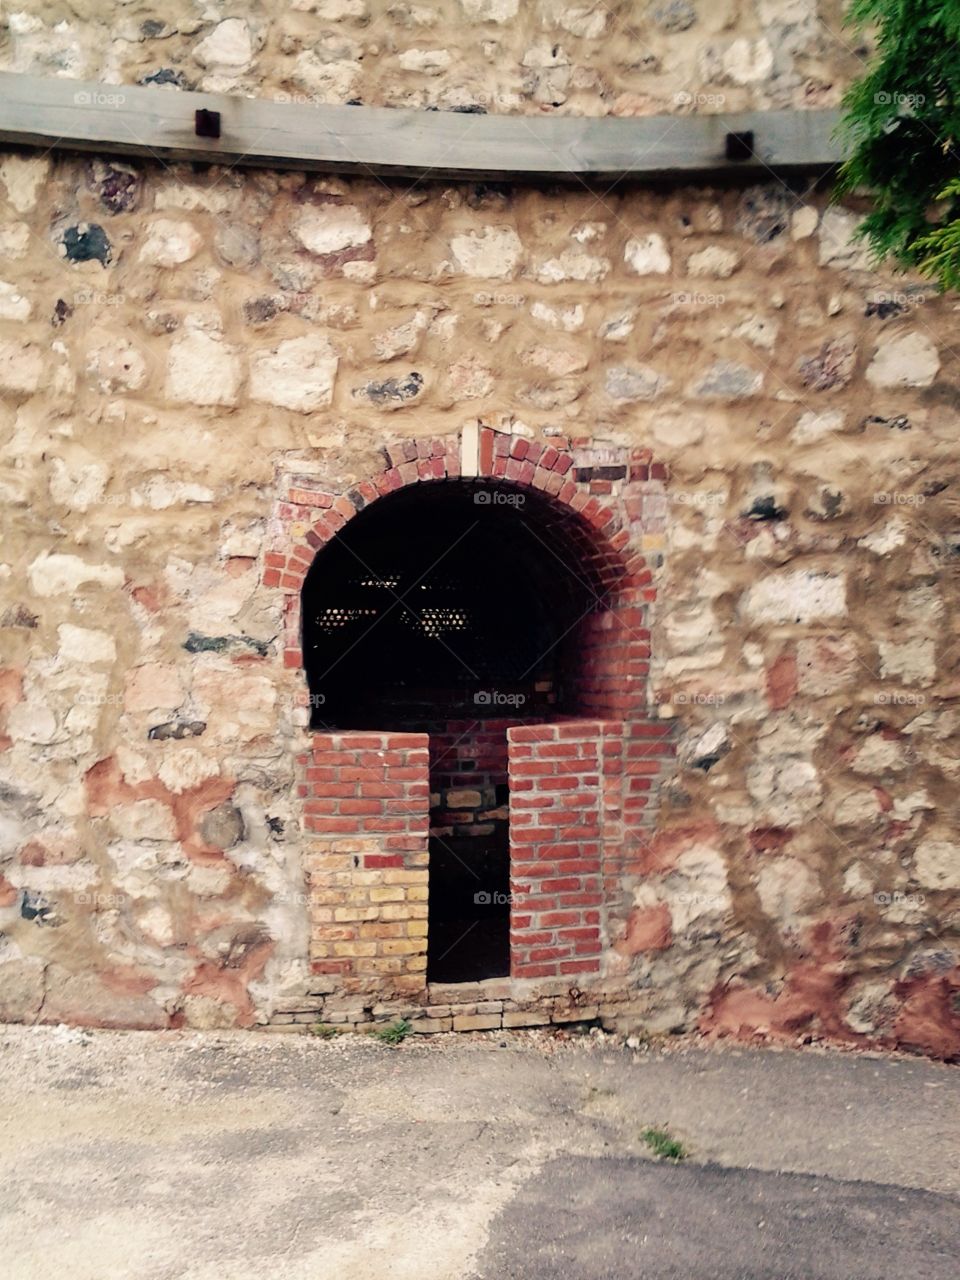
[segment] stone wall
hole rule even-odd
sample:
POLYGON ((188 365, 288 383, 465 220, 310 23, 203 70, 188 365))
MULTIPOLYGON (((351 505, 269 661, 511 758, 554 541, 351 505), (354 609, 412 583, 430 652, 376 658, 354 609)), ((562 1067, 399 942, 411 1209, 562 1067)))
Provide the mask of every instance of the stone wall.
POLYGON ((586 0, 568 5, 565 0, 307 0, 199 7, 187 0, 172 0, 166 5, 86 5, 83 17, 62 0, 29 0, 1 20, 0 69, 100 81, 115 85, 138 83, 253 95, 303 103, 339 103, 510 114, 550 112, 617 116, 836 105, 845 83, 861 68, 864 45, 841 23, 842 0, 586 0))
MULTIPOLYGON (((346 999, 310 974, 310 888, 299 759, 308 749, 308 712, 290 595, 281 589, 296 513, 291 476, 331 495, 331 533, 349 495, 385 471, 384 449, 411 438, 453 456, 479 422, 569 457, 583 502, 617 491, 623 458, 647 450, 663 462, 666 488, 640 498, 653 609, 648 714, 672 730, 678 756, 654 817, 640 819, 643 777, 634 778, 630 899, 603 950, 595 993, 548 984, 453 1008, 429 992, 412 1008, 430 1028, 595 1016, 624 1027, 831 1038, 957 1055, 960 862, 954 796, 960 765, 956 630, 960 525, 957 509, 958 325, 955 304, 916 281, 874 271, 851 236, 860 213, 805 185, 650 191, 399 184, 6 153, 0 162, 0 428, 5 539, 0 570, 0 1017, 126 1026, 249 1025, 300 1018, 347 1022, 394 1016, 397 1007, 346 999)), ((695 80, 696 91, 729 93, 725 107, 831 101, 844 73, 835 42, 820 64, 804 3, 763 4, 729 24, 735 5, 655 5, 643 19, 660 63, 626 68, 627 27, 606 45, 567 10, 549 26, 538 8, 507 24, 511 4, 467 5, 451 42, 412 5, 365 23, 362 3, 316 4, 271 27, 267 9, 249 51, 234 27, 168 16, 161 31, 119 12, 113 35, 52 5, 6 18, 8 67, 136 80, 168 66, 202 86, 450 106, 450 70, 402 69, 406 51, 448 48, 476 72, 471 92, 520 95, 490 109, 541 110, 546 84, 568 111, 662 111, 713 43, 719 50, 776 39, 775 66, 740 85, 731 69, 695 80), (569 61, 521 63, 546 37, 569 61), (331 25, 347 53, 314 47, 331 25), (307 88, 293 66, 325 68, 307 88)))

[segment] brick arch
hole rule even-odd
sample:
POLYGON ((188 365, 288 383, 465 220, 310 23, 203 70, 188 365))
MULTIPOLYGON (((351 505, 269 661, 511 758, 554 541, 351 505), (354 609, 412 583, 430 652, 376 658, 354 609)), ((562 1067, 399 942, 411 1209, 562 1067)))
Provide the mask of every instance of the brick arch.
POLYGON ((600 466, 583 465, 582 458, 591 458, 591 446, 564 448, 482 426, 445 439, 405 439, 384 449, 384 468, 343 494, 326 489, 314 476, 287 476, 274 521, 274 544, 265 556, 263 584, 284 594, 284 665, 301 669, 301 594, 306 574, 318 553, 361 511, 384 496, 416 483, 456 479, 533 490, 544 500, 543 517, 545 531, 561 533, 576 551, 578 561, 602 590, 604 608, 585 643, 608 689, 594 691, 597 713, 617 714, 629 708, 613 687, 630 676, 645 676, 649 636, 644 612, 656 596, 644 541, 660 532, 664 513, 651 499, 662 501, 663 468, 643 449, 604 450, 604 455, 623 459, 600 466))

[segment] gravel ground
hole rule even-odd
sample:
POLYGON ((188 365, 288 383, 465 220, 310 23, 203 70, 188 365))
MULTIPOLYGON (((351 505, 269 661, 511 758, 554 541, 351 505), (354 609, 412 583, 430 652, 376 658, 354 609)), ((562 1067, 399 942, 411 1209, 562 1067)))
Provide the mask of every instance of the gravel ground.
POLYGON ((352 1034, 329 1041, 251 1033, 119 1033, 2 1026, 0 1033, 0 1245, 4 1274, 22 1280, 68 1275, 71 1280, 257 1280, 449 1280, 461 1277, 669 1277, 720 1280, 886 1280, 912 1270, 927 1280, 953 1280, 960 1241, 960 1071, 920 1059, 807 1051, 708 1048, 686 1043, 634 1052, 601 1035, 566 1040, 529 1032, 410 1039, 396 1049, 352 1034), (641 1135, 650 1126, 667 1129, 689 1152, 682 1165, 655 1159, 641 1135))

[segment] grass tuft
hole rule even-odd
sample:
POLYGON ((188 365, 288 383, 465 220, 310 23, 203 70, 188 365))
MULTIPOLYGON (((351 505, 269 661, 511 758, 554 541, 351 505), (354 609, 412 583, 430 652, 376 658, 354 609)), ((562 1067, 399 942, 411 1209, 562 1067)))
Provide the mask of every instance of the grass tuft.
POLYGON ((642 1139, 658 1157, 676 1161, 680 1161, 687 1158, 688 1153, 682 1143, 673 1137, 664 1129, 651 1127, 644 1130, 641 1135, 642 1139))
POLYGON ((412 1030, 411 1023, 402 1017, 372 1033, 378 1040, 387 1045, 396 1046, 402 1043, 412 1030))
POLYGON ((309 1029, 312 1035, 325 1040, 329 1040, 334 1038, 340 1034, 340 1029, 336 1027, 320 1022, 311 1025, 309 1029))

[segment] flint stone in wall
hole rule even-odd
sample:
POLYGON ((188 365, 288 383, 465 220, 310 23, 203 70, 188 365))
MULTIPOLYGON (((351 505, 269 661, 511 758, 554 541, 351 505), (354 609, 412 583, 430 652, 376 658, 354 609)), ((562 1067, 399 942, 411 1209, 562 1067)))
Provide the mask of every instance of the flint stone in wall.
POLYGON ((450 52, 445 49, 408 49, 399 54, 397 61, 403 70, 430 76, 440 75, 449 67, 452 60, 450 52))
POLYGON ((293 0, 292 7, 295 11, 311 12, 328 21, 334 21, 338 22, 348 18, 361 19, 368 17, 368 10, 366 0, 293 0))
POLYGON ((355 205, 331 205, 305 210, 292 229, 294 238, 313 255, 323 257, 364 246, 372 239, 372 230, 361 210, 355 205))
POLYGON ((935 641, 931 639, 916 639, 902 643, 881 641, 878 645, 881 663, 881 676, 896 678, 908 683, 929 683, 934 677, 936 669, 935 658, 935 641))
POLYGON ((150 223, 147 229, 147 237, 141 248, 139 258, 143 264, 171 268, 188 261, 196 255, 203 243, 200 233, 188 222, 162 218, 150 223))
POLYGON ((875 386, 884 388, 907 387, 926 387, 932 384, 940 367, 940 361, 935 344, 927 335, 917 332, 892 335, 880 343, 866 373, 867 380, 875 386))
POLYGON ((582 39, 596 39, 601 36, 606 27, 609 11, 603 3, 594 5, 564 9, 559 13, 557 21, 563 29, 582 39))
POLYGON ((318 335, 308 335, 280 343, 274 350, 257 354, 251 360, 250 395, 254 400, 303 413, 311 412, 331 403, 339 359, 328 340, 318 335))
POLYGON ((353 390, 354 399, 365 399, 380 409, 387 410, 397 409, 418 399, 424 390, 424 381, 421 375, 415 371, 404 377, 394 377, 379 381, 372 381, 353 390))
POLYGON ((819 241, 819 264, 833 268, 865 271, 870 269, 871 263, 869 252, 862 241, 855 239, 855 234, 863 220, 863 216, 841 208, 828 208, 824 212, 820 222, 819 241))
POLYGON ((354 96, 361 76, 362 66, 360 61, 347 58, 331 60, 321 48, 302 51, 295 59, 292 79, 297 86, 323 103, 342 103, 354 96))
POLYGON ((244 838, 245 831, 243 819, 239 809, 231 804, 224 804, 206 814, 203 819, 200 830, 203 840, 208 844, 224 850, 230 849, 244 838))
POLYGON ((122 586, 124 578, 122 570, 115 566, 90 564, 72 554, 43 552, 29 565, 28 574, 32 589, 39 596, 50 596, 73 593, 83 586, 90 585, 118 588, 122 586))
POLYGON ((472 22, 486 22, 501 23, 506 22, 517 15, 520 0, 461 0, 461 5, 467 19, 472 22))
POLYGON ((531 306, 531 316, 552 328, 570 332, 576 331, 583 327, 584 320, 584 307, 578 304, 567 308, 553 307, 540 301, 535 301, 531 306))
POLYGON ((517 234, 511 227, 487 227, 479 232, 470 232, 454 237, 451 242, 451 249, 457 269, 464 274, 486 279, 510 279, 515 274, 522 252, 522 244, 517 234))
POLYGON ((805 913, 816 904, 821 895, 819 881, 810 868, 796 858, 782 857, 773 860, 763 866, 757 878, 757 891, 763 910, 784 928, 795 928, 805 913))
POLYGON ((110 336, 96 337, 87 355, 86 371, 96 382, 99 389, 105 392, 134 391, 142 388, 147 378, 147 363, 141 352, 126 338, 110 336))
POLYGON ((753 40, 738 38, 731 42, 721 55, 722 74, 735 84, 743 86, 760 82, 769 78, 774 68, 774 56, 769 42, 764 38, 753 40))
POLYGON ((826 341, 816 355, 805 358, 799 363, 799 372, 804 386, 816 391, 824 391, 846 386, 850 381, 856 365, 856 346, 850 334, 826 341))
POLYGON ((795 203, 793 195, 780 184, 750 187, 739 198, 734 228, 736 232, 757 243, 768 243, 786 232, 790 224, 791 212, 795 203))
POLYGON ((43 355, 39 348, 31 344, 10 340, 0 340, 0 391, 13 395, 30 395, 38 390, 43 373, 43 355))
POLYGON ((763 373, 740 364, 724 360, 716 362, 693 387, 692 394, 701 398, 732 399, 756 395, 763 385, 763 373))
POLYGON ((538 282, 547 284, 574 281, 595 283, 603 279, 610 271, 610 264, 608 260, 572 250, 564 250, 559 257, 543 261, 535 269, 534 276, 538 282))
POLYGON ((183 699, 184 694, 178 669, 173 664, 147 663, 133 669, 126 678, 125 706, 128 712, 154 711, 160 709, 171 710, 177 707, 183 699))
POLYGON ((731 276, 740 264, 739 256, 732 251, 715 246, 710 246, 690 256, 687 262, 687 271, 689 275, 697 277, 709 277, 725 279, 731 276))
POLYGON ((217 256, 225 265, 237 268, 245 268, 253 265, 258 261, 260 252, 259 235, 255 228, 243 223, 218 224, 214 239, 214 246, 217 256))
POLYGON ((916 881, 924 888, 945 891, 960 890, 960 844, 937 838, 927 838, 917 847, 914 859, 916 881))
POLYGON ((39 194, 48 180, 50 171, 50 162, 47 157, 42 158, 12 154, 6 156, 0 166, 0 178, 6 189, 8 201, 17 212, 24 213, 32 209, 36 203, 39 194))
POLYGON ((97 223, 80 223, 64 228, 58 235, 56 241, 60 255, 71 262, 80 263, 97 260, 104 268, 112 261, 112 249, 109 238, 103 228, 97 223))
POLYGON ((26 223, 16 222, 0 227, 0 257, 14 260, 24 257, 28 249, 31 237, 30 230, 26 223))
POLYGON ((847 613, 846 596, 846 580, 843 575, 805 570, 793 570, 768 576, 751 586, 742 599, 743 609, 747 616, 757 623, 810 623, 823 619, 843 616, 847 613))
POLYGON ((629 268, 637 275, 664 274, 670 271, 671 260, 664 238, 658 233, 652 233, 644 237, 628 239, 624 253, 624 260, 629 268))
POLYGON ((84 628, 65 623, 57 627, 60 644, 58 656, 62 661, 70 663, 89 663, 112 662, 116 661, 116 647, 112 636, 107 632, 84 628))
POLYGON ((662 30, 668 32, 675 32, 687 30, 697 21, 697 12, 690 0, 663 0, 653 6, 649 14, 652 21, 662 30))
POLYGON ((8 282, 0 281, 0 320, 13 321, 26 321, 30 316, 32 308, 29 299, 22 295, 16 286, 8 282))
POLYGON ((108 163, 96 158, 88 165, 87 178, 88 186, 96 195, 103 207, 113 214, 128 212, 134 209, 139 202, 141 184, 140 173, 129 166, 115 163, 108 163))
POLYGON ((813 809, 819 806, 822 798, 822 790, 816 769, 810 761, 790 757, 774 756, 758 761, 748 768, 746 778, 748 792, 760 810, 765 820, 777 825, 792 826, 808 820, 813 809))
POLYGON ((614 366, 607 370, 605 380, 605 391, 612 399, 627 402, 650 401, 656 398, 669 384, 669 379, 652 368, 643 364, 634 366, 614 366))
POLYGON ((158 800, 144 799, 129 804, 115 805, 111 810, 109 816, 111 824, 121 838, 129 840, 143 840, 172 841, 176 839, 176 825, 173 814, 169 807, 158 800))
POLYGON ((821 413, 807 411, 801 415, 791 433, 791 440, 794 444, 801 445, 815 443, 830 435, 843 429, 845 415, 840 411, 832 411, 821 413))
POLYGON ((241 363, 235 348, 220 340, 202 332, 190 331, 178 337, 170 348, 166 385, 167 398, 177 403, 193 403, 199 405, 236 405, 241 378, 241 363))
POLYGON ((236 72, 246 71, 251 66, 255 50, 250 30, 246 22, 237 18, 229 18, 219 23, 194 49, 193 57, 200 65, 210 70, 236 72))
POLYGON ((32 1022, 38 1013, 43 1000, 45 963, 41 958, 32 956, 19 958, 12 956, 0 962, 0 1022, 32 1022))

